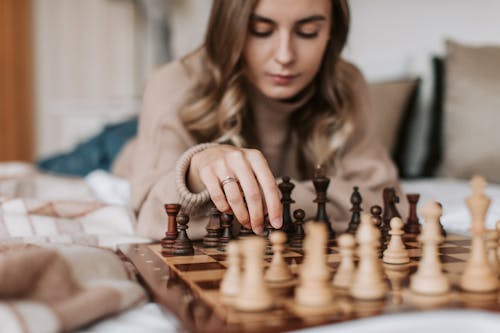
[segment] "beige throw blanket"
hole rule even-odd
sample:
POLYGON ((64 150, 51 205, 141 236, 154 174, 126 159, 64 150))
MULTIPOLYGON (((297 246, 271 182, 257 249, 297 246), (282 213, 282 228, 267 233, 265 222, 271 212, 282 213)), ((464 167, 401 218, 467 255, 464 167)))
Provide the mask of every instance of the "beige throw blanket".
POLYGON ((146 300, 146 293, 136 282, 132 281, 121 260, 110 250, 78 245, 19 245, 0 245, 0 332, 52 332, 69 331, 90 323, 96 320, 116 313, 146 300))

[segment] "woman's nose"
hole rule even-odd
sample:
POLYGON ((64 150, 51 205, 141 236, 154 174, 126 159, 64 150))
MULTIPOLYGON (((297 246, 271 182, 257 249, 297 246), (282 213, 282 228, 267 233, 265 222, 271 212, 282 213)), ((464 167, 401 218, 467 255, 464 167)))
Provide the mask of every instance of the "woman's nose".
POLYGON ((289 65, 295 60, 295 55, 293 50, 293 46, 291 40, 289 32, 283 32, 280 34, 279 43, 276 52, 275 58, 278 63, 284 66, 289 65))

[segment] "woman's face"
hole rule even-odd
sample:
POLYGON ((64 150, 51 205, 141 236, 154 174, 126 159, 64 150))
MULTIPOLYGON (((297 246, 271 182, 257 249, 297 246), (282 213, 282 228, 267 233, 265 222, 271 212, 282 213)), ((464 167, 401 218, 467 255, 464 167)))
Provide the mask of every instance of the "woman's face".
POLYGON ((308 85, 313 79, 321 65, 323 56, 328 43, 331 23, 331 0, 260 0, 257 4, 250 19, 248 36, 245 46, 243 56, 245 64, 245 75, 263 94, 270 98, 277 99, 287 99, 293 97, 308 85))

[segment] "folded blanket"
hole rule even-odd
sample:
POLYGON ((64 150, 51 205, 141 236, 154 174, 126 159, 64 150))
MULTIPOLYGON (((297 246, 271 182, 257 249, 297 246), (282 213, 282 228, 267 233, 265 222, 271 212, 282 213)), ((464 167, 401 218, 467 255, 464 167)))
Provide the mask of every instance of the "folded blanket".
POLYGON ((98 248, 75 245, 0 245, 0 332, 56 332, 72 330, 106 316, 112 315, 146 300, 146 295, 141 286, 132 280, 123 263, 112 251, 98 248))

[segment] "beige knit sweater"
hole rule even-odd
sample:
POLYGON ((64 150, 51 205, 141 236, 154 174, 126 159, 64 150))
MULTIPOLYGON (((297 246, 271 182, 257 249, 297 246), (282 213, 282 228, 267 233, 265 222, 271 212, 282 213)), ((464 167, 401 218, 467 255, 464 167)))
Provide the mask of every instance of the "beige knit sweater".
MULTIPOLYGON (((185 151, 198 144, 182 124, 178 116, 179 109, 186 103, 190 90, 194 88, 197 76, 202 72, 203 58, 200 51, 188 56, 183 62, 179 60, 168 64, 156 71, 150 79, 145 90, 137 138, 128 144, 114 164, 114 172, 130 180, 132 187, 132 205, 138 215, 138 234, 158 239, 164 236, 167 217, 162 204, 179 202, 181 198, 176 187, 176 165, 183 162, 179 160, 185 151)), ((366 212, 372 204, 382 205, 382 189, 387 186, 394 186, 399 190, 396 170, 385 150, 373 134, 373 122, 369 121, 371 108, 366 84, 360 72, 353 65, 348 65, 353 72, 357 94, 355 105, 359 110, 361 115, 354 134, 343 154, 335 176, 330 171, 331 181, 327 195, 329 200, 327 211, 336 230, 343 230, 349 221, 350 197, 353 186, 359 186, 363 199, 363 207, 366 212)), ((292 209, 303 208, 309 218, 315 216, 316 209, 314 188, 311 180, 299 181, 299 171, 296 164, 295 148, 297 144, 293 132, 287 126, 287 120, 291 113, 305 104, 310 96, 306 94, 302 99, 290 104, 272 100, 261 94, 255 89, 249 89, 250 99, 256 122, 256 130, 262 145, 261 149, 277 179, 283 176, 290 176, 296 185, 291 197, 295 200, 292 209)), ((192 238, 202 237, 205 232, 206 216, 191 216, 188 232, 192 238)), ((407 208, 402 199, 401 211, 404 215, 407 208)))

